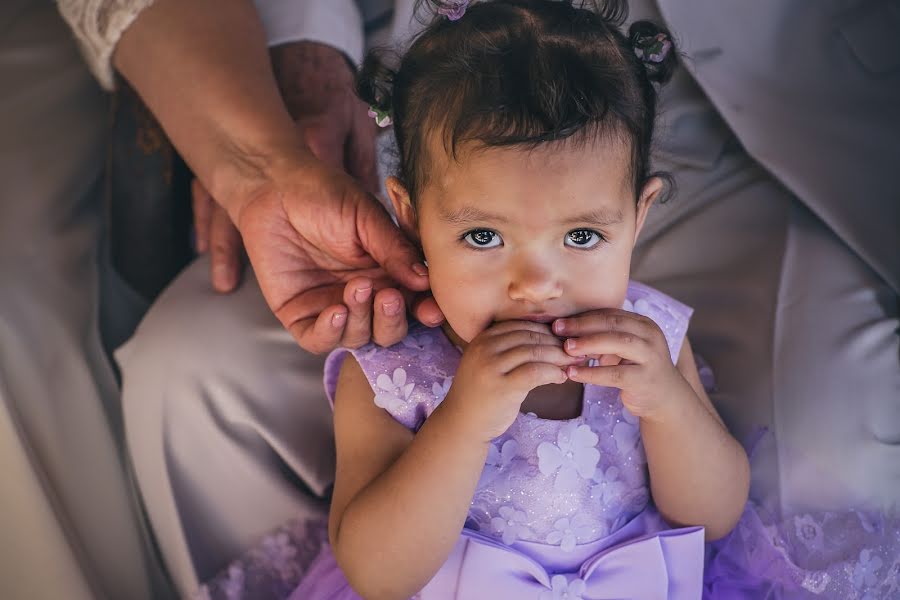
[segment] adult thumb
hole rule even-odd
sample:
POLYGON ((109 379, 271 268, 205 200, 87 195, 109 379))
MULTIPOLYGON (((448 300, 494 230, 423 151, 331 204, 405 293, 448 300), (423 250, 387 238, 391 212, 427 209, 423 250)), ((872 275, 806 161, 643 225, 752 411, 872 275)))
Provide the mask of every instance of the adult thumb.
POLYGON ((364 202, 357 214, 358 221, 357 228, 361 245, 370 257, 383 267, 389 276, 408 289, 415 291, 426 291, 429 287, 427 269, 424 264, 420 250, 415 246, 393 222, 387 212, 378 201, 373 198, 371 202, 364 202))

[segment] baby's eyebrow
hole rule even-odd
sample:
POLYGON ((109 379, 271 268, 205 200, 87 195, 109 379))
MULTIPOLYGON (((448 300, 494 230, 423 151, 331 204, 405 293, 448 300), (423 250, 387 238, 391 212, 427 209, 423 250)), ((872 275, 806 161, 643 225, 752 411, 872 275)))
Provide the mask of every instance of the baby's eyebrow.
POLYGON ((509 219, 501 214, 487 212, 475 207, 469 206, 465 206, 448 212, 441 209, 441 215, 444 220, 451 224, 458 225, 464 225, 479 222, 487 222, 508 223, 509 219))
POLYGON ((566 225, 587 223, 593 225, 602 227, 616 224, 622 221, 624 217, 621 210, 594 209, 577 215, 560 220, 559 222, 566 225))
MULTIPOLYGON (((465 206, 448 212, 441 209, 441 215, 444 220, 453 225, 467 225, 473 223, 483 223, 488 222, 508 224, 509 219, 503 215, 488 212, 476 207, 465 206)), ((624 220, 621 210, 594 209, 580 214, 557 220, 559 224, 568 225, 587 224, 602 227, 616 224, 624 220)))

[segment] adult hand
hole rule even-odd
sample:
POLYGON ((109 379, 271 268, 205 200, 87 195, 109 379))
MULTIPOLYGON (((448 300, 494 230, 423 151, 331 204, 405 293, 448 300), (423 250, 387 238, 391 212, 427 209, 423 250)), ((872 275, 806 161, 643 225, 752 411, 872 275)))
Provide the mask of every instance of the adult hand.
MULTIPOLYGON (((407 334, 406 306, 413 305, 415 316, 426 325, 437 325, 444 319, 432 298, 411 293, 427 291, 427 277, 418 252, 398 230, 372 194, 378 187, 375 153, 376 125, 366 116, 367 108, 353 93, 353 74, 345 58, 331 47, 302 41, 272 49, 272 62, 284 101, 296 122, 299 137, 318 161, 302 157, 286 157, 260 184, 229 204, 241 206, 230 215, 238 224, 265 298, 279 319, 303 347, 312 352, 326 352, 339 345, 355 348, 371 340, 383 345, 394 344, 407 334)), ((241 253, 240 238, 223 211, 199 184, 194 185, 195 214, 205 222, 197 222, 198 249, 210 248, 213 287, 226 292, 237 286, 241 253)))

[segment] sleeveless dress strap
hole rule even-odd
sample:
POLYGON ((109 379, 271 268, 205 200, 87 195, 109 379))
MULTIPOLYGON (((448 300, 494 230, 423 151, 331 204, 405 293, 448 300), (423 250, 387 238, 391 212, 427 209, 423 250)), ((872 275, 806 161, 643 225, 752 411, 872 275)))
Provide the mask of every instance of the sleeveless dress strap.
POLYGON ((356 359, 367 378, 375 394, 374 403, 385 410, 397 421, 412 431, 417 431, 446 395, 459 362, 460 353, 440 329, 430 329, 418 323, 410 326, 409 333, 400 343, 384 348, 371 343, 355 350, 339 349, 327 356, 324 373, 324 381, 327 394, 333 406, 338 374, 344 360, 349 353, 356 359))
POLYGON ((661 329, 667 341, 673 363, 677 360, 687 332, 690 319, 693 313, 693 309, 669 296, 644 284, 634 281, 629 282, 623 309, 651 318, 661 329))

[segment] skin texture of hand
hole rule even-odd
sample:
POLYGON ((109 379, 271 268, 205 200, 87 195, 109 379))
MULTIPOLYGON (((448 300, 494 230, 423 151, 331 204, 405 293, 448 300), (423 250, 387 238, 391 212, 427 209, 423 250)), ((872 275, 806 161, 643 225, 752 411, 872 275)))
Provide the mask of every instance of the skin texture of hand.
POLYGON ((578 335, 566 339, 564 347, 568 355, 599 360, 597 367, 571 366, 566 373, 572 379, 581 382, 620 388, 623 404, 635 416, 647 419, 659 418, 667 408, 666 400, 670 397, 673 389, 690 387, 673 362, 663 332, 653 320, 638 314, 619 309, 603 309, 585 313, 576 317, 557 321, 553 326, 557 334, 578 335))
MULTIPOLYGON (((282 45, 271 50, 273 66, 285 104, 295 121, 299 139, 325 167, 299 170, 310 175, 310 186, 295 180, 294 192, 281 192, 277 181, 270 192, 279 197, 267 199, 265 193, 241 213, 244 236, 252 236, 250 255, 265 296, 276 315, 302 346, 311 352, 327 352, 339 345, 355 348, 372 340, 384 346, 396 343, 407 334, 406 307, 416 299, 410 290, 423 291, 424 269, 417 251, 403 239, 374 198, 353 187, 363 186, 371 194, 378 189, 375 149, 376 124, 368 117, 365 105, 353 94, 353 74, 346 59, 335 49, 312 41, 282 45), (278 222, 292 224, 294 232, 284 226, 276 238, 270 226, 278 222), (258 269, 262 263, 278 272, 277 276, 258 269), (356 180, 352 181, 333 172, 342 169, 356 180), (410 271, 411 264, 418 264, 418 274, 410 271)), ((213 285, 220 291, 229 292, 238 284, 242 251, 241 238, 222 208, 199 185, 194 202, 212 204, 208 227, 213 285)), ((443 318, 432 299, 425 297, 415 308, 417 317, 428 325, 438 325, 443 318)))
POLYGON ((558 337, 553 335, 548 325, 526 321, 506 321, 492 326, 477 335, 466 347, 447 397, 442 404, 445 411, 451 411, 479 441, 488 442, 507 430, 518 415, 521 405, 530 391, 542 385, 564 383, 566 379, 564 368, 581 361, 566 354, 558 337))
MULTIPOLYGON (((299 139, 318 159, 333 167, 342 168, 358 179, 368 191, 374 193, 378 190, 375 145, 376 125, 366 114, 366 107, 353 94, 353 75, 350 65, 338 50, 320 43, 303 41, 276 46, 270 49, 273 70, 285 105, 296 124, 299 139)), ((227 213, 212 197, 199 181, 195 180, 192 186, 192 197, 198 253, 210 252, 210 276, 214 288, 221 293, 230 293, 239 285, 243 262, 243 245, 239 232, 228 218, 227 213)))

